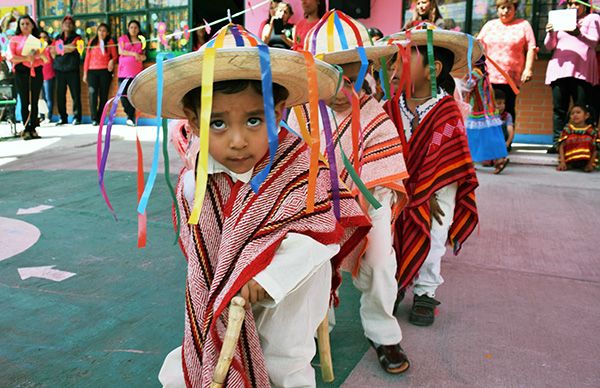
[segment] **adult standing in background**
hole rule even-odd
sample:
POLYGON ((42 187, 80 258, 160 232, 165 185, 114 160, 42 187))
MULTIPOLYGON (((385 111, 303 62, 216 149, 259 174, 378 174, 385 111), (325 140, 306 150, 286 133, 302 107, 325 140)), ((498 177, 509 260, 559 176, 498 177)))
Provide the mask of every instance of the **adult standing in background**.
POLYGON ((90 42, 88 46, 84 63, 84 70, 83 81, 88 84, 90 112, 92 121, 92 125, 98 125, 101 117, 102 111, 107 101, 115 62, 117 61, 117 51, 113 41, 109 35, 109 28, 107 24, 102 23, 97 27, 96 35, 90 42))
POLYGON ((11 39, 9 44, 10 56, 10 60, 14 66, 16 90, 21 100, 21 115, 24 127, 21 137, 25 140, 35 139, 40 137, 36 131, 38 124, 38 106, 37 102, 42 88, 43 83, 42 66, 47 60, 45 53, 38 50, 27 52, 23 52, 25 43, 30 36, 39 38, 39 31, 35 22, 29 15, 23 15, 18 20, 15 35, 11 39), (31 104, 31 111, 28 109, 31 104))
POLYGON ((304 50, 304 39, 310 29, 312 29, 326 12, 326 5, 325 0, 303 0, 301 2, 304 14, 304 18, 296 24, 293 31, 294 43, 293 50, 304 50))
MULTIPOLYGON (((516 18, 516 10, 519 4, 517 0, 496 0, 498 18, 487 22, 482 28, 477 37, 483 44, 486 50, 486 57, 492 59, 514 82, 518 88, 533 77, 533 66, 537 49, 532 27, 526 20, 516 18)), ((505 110, 510 113, 516 124, 516 95, 510 86, 508 81, 488 59, 487 64, 490 81, 494 89, 501 89, 505 94, 505 110)))
POLYGON ((47 46, 45 52, 48 61, 42 66, 43 80, 42 97, 46 103, 48 110, 48 112, 44 119, 44 123, 51 123, 53 114, 55 85, 54 81, 55 77, 55 72, 53 68, 53 58, 51 54, 51 50, 52 40, 46 31, 41 30, 40 33, 40 39, 46 42, 47 46))
POLYGON ((53 66, 56 73, 56 89, 57 103, 60 119, 57 125, 68 124, 68 117, 66 105, 66 93, 68 88, 72 98, 73 112, 73 125, 81 124, 82 117, 81 100, 80 59, 80 55, 77 49, 77 42, 82 39, 74 30, 75 26, 72 16, 68 15, 62 19, 62 32, 53 44, 52 54, 54 57, 54 62, 53 66), (58 52, 57 47, 62 41, 64 54, 58 52))
POLYGON ((291 5, 285 2, 279 2, 274 16, 272 16, 270 21, 262 29, 260 37, 265 43, 271 47, 289 49, 293 46, 293 25, 289 23, 289 19, 293 16, 293 11, 291 5))
POLYGON ((416 0, 415 5, 413 16, 412 20, 406 22, 404 29, 409 29, 419 25, 424 22, 435 24, 439 28, 445 29, 445 24, 438 5, 436 0, 416 0))
POLYGON ((546 75, 546 84, 551 86, 553 101, 553 147, 547 152, 552 153, 557 153, 559 137, 569 119, 568 114, 571 98, 575 105, 585 106, 591 103, 593 85, 598 84, 598 67, 595 50, 600 38, 600 15, 590 13, 591 8, 581 4, 574 0, 567 1, 567 7, 571 9, 577 9, 577 28, 572 31, 555 31, 552 24, 548 23, 546 27, 547 33, 544 42, 546 49, 554 51, 551 59, 548 64, 546 75))
MULTIPOLYGON (((146 59, 144 52, 144 48, 142 48, 142 43, 138 36, 141 30, 141 24, 136 20, 131 20, 128 24, 128 33, 121 36, 118 41, 119 64, 118 69, 118 75, 119 85, 126 81, 126 86, 122 93, 126 96, 128 88, 133 78, 143 70, 143 63, 146 59)), ((135 109, 128 100, 127 97, 121 97, 121 102, 127 116, 126 124, 129 126, 135 126, 135 109)))

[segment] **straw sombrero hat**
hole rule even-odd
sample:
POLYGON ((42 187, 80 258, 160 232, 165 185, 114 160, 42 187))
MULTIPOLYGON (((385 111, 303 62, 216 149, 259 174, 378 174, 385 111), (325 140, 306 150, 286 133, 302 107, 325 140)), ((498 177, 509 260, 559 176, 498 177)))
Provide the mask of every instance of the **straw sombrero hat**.
MULTIPOLYGON (((410 29, 410 43, 414 46, 427 46, 427 29, 433 30, 433 46, 446 48, 454 53, 454 65, 452 71, 460 70, 468 65, 468 59, 469 35, 461 32, 440 29, 429 23, 424 23, 414 28, 410 29)), ((392 43, 408 44, 406 32, 400 32, 385 37, 378 42, 378 45, 388 45, 392 43)), ((483 48, 480 42, 472 37, 472 51, 471 60, 473 65, 483 55, 483 48)))
POLYGON ((372 42, 366 27, 357 21, 338 10, 330 10, 321 19, 307 34, 305 41, 305 50, 311 52, 315 57, 328 63, 340 65, 356 62, 361 62, 361 58, 357 47, 363 47, 367 58, 373 61, 375 66, 377 66, 377 59, 392 55, 397 52, 397 48, 393 46, 375 46, 372 42), (331 32, 333 36, 328 36, 331 32), (332 30, 330 26, 334 26, 332 30))
MULTIPOLYGON (((240 79, 261 81, 261 70, 258 45, 264 43, 238 25, 229 25, 222 41, 222 48, 216 48, 214 68, 214 82, 240 79)), ((167 60, 163 64, 164 89, 163 94, 162 117, 186 119, 181 99, 191 90, 201 86, 204 55, 207 47, 217 47, 215 40, 219 33, 214 38, 195 52, 186 54, 167 60)), ((304 56, 300 53, 283 49, 269 48, 272 77, 272 81, 286 88, 289 93, 287 101, 288 106, 303 104, 309 101, 309 89, 307 81, 307 66, 304 56)), ((135 108, 147 114, 156 115, 157 83, 157 66, 153 65, 136 76, 128 90, 128 98, 135 108)), ((340 76, 338 70, 324 62, 315 59, 317 75, 319 99, 328 99, 336 94, 340 76)))

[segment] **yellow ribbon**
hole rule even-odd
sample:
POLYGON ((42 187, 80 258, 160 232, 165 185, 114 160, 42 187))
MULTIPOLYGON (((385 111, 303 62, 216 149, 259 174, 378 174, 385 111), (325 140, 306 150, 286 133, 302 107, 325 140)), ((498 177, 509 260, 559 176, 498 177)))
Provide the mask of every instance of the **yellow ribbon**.
POLYGON ((335 37, 334 30, 334 19, 333 14, 328 18, 327 25, 327 51, 330 53, 334 51, 334 35, 335 37))
POLYGON ((213 47, 207 47, 204 52, 201 89, 202 90, 200 112, 199 111, 200 126, 199 130, 200 146, 196 171, 196 185, 193 208, 188 223, 191 224, 198 224, 203 202, 205 197, 208 178, 208 168, 209 140, 210 122, 212 110, 213 87, 216 50, 222 47, 226 33, 228 29, 222 29, 216 39, 213 47))

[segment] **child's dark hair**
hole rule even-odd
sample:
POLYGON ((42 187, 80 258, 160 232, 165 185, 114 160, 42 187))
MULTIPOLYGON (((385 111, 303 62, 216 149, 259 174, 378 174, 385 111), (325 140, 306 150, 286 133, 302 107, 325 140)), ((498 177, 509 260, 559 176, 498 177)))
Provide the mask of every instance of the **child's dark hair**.
MULTIPOLYGON (((253 80, 228 80, 213 83, 213 92, 217 92, 227 94, 236 94, 250 88, 259 95, 262 95, 262 85, 261 81, 253 80)), ((198 87, 188 92, 182 99, 183 106, 189 109, 197 109, 201 101, 201 87, 198 87)), ((274 103, 276 104, 287 99, 289 95, 288 90, 279 84, 273 83, 273 95, 274 103)))
POLYGON ((506 96, 503 90, 499 89, 494 89, 494 97, 496 101, 500 100, 502 101, 506 101, 506 96))
MULTIPOLYGON (((442 68, 439 74, 436 78, 437 80, 437 85, 447 92, 449 94, 453 94, 456 86, 453 78, 450 73, 454 64, 454 54, 451 50, 441 47, 434 46, 434 58, 442 63, 442 68)), ((418 46, 417 49, 422 56, 423 66, 428 66, 429 64, 427 52, 427 46, 418 46)))
POLYGON ((368 32, 371 39, 374 39, 376 37, 380 39, 384 37, 383 33, 379 29, 375 27, 370 27, 372 28, 368 28, 368 32))
POLYGON ((581 104, 577 104, 577 103, 572 105, 570 111, 569 109, 569 114, 575 107, 582 109, 584 113, 586 113, 591 114, 591 110, 589 106, 587 105, 581 104))

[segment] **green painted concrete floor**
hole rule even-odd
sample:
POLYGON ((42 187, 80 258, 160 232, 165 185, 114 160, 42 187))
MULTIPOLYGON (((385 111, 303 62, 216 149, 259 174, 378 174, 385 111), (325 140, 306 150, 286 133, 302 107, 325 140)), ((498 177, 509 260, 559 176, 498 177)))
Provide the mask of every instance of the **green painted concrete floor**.
MULTIPOLYGON (((21 387, 108 387, 159 386, 157 375, 165 355, 181 343, 184 316, 183 303, 185 261, 177 245, 173 244, 175 236, 170 219, 170 200, 163 176, 158 177, 148 210, 148 247, 143 249, 136 248, 135 174, 127 172, 108 172, 106 181, 109 195, 119 218, 118 223, 112 218, 98 190, 96 171, 5 171, 0 174, 0 216, 23 220, 41 229, 40 241, 24 252, 0 262, 0 382, 0 386, 21 387), (54 265, 56 269, 73 272, 78 275, 61 282, 32 278, 21 281, 17 268, 54 265), (16 215, 18 209, 37 206, 43 204, 54 207, 39 214, 16 215)), ((336 381, 331 384, 318 383, 322 387, 339 387, 368 349, 358 318, 358 293, 347 276, 341 289, 342 306, 336 311, 338 324, 331 337, 336 381)))

